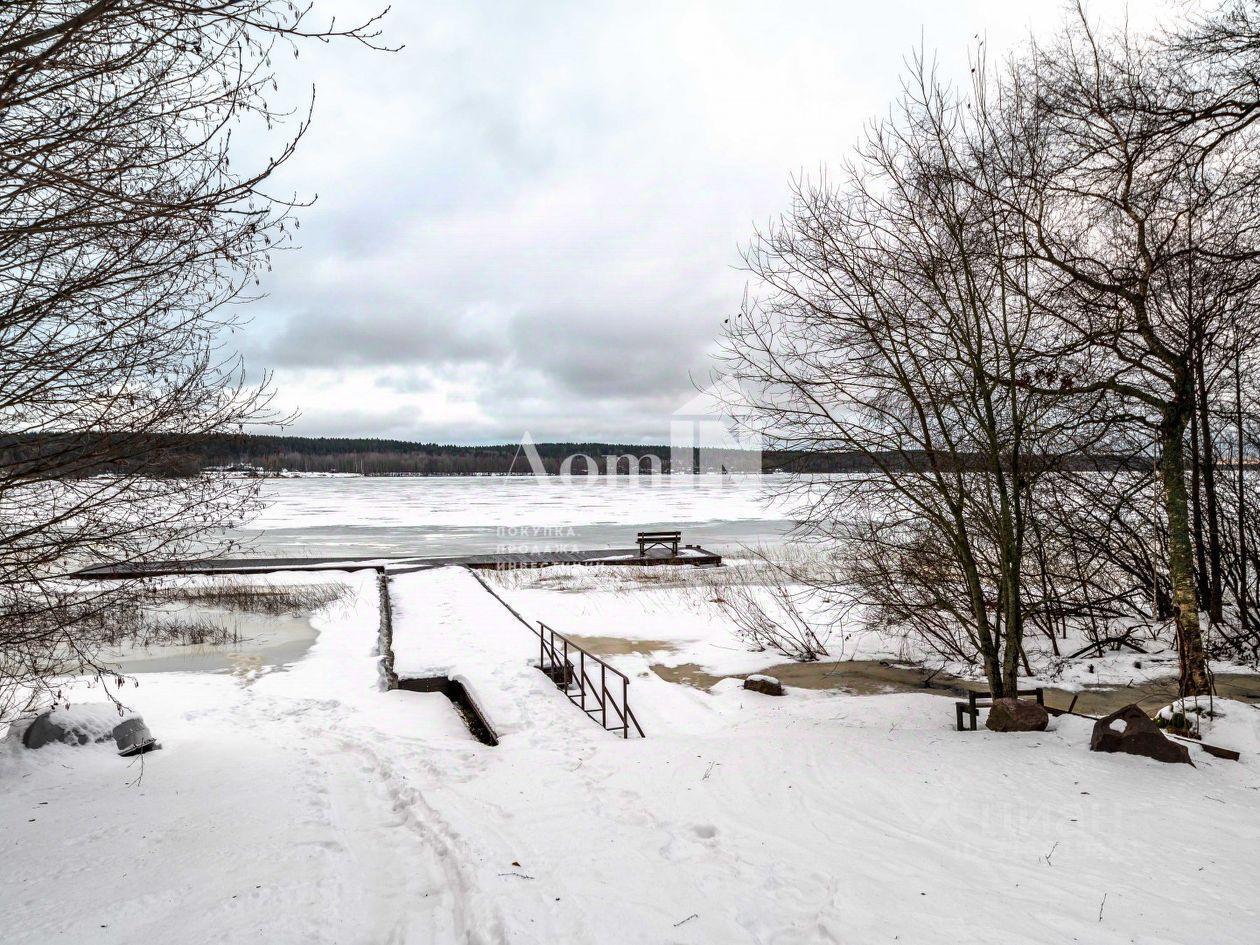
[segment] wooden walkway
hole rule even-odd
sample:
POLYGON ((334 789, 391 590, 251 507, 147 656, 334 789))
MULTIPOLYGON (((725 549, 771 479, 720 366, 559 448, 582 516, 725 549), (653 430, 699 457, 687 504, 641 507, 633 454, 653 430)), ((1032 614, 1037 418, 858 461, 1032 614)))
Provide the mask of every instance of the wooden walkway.
POLYGON ((720 555, 696 546, 686 546, 676 555, 649 555, 641 557, 636 548, 530 552, 451 556, 379 557, 230 558, 203 560, 173 560, 106 564, 80 570, 72 577, 88 580, 126 579, 191 574, 246 574, 293 570, 314 571, 343 571, 373 569, 383 573, 400 574, 437 567, 460 566, 476 569, 507 570, 569 564, 597 566, 653 566, 664 565, 717 566, 723 562, 720 555))

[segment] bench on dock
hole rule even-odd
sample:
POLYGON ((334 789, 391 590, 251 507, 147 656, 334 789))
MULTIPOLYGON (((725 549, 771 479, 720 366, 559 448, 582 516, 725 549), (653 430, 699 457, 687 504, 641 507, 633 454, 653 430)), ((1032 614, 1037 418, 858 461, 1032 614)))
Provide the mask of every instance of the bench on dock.
MULTIPOLYGON (((966 702, 960 701, 956 702, 956 725, 958 731, 963 731, 968 727, 973 731, 977 730, 979 708, 992 707, 992 693, 988 691, 967 691, 968 698, 966 702), (969 726, 964 726, 964 715, 970 716, 970 722, 969 726)), ((1035 696, 1037 704, 1044 706, 1044 688, 1038 687, 1034 689, 1017 689, 1016 697, 1030 695, 1035 696)))
POLYGON ((657 547, 670 549, 671 556, 678 557, 681 538, 681 531, 649 531, 637 533, 637 540, 639 551, 639 557, 646 557, 649 549, 657 547))

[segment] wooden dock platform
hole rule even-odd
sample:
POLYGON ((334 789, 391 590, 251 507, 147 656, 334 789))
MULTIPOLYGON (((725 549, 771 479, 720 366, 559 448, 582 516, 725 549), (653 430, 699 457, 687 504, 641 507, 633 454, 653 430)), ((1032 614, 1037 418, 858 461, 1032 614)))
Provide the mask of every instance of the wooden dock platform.
POLYGON ((721 555, 696 546, 685 546, 676 554, 649 554, 641 556, 637 549, 566 550, 446 556, 258 558, 226 558, 202 560, 174 560, 112 563, 79 570, 72 577, 87 580, 105 580, 197 574, 240 575, 292 570, 313 571, 343 571, 372 569, 383 573, 398 574, 439 567, 456 566, 490 570, 508 570, 570 564, 593 566, 717 566, 722 564, 721 555))

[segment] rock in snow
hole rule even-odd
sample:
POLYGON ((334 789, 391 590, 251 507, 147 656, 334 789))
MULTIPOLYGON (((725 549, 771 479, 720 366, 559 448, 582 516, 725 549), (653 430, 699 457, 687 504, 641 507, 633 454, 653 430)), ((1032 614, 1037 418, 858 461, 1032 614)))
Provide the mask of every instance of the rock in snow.
POLYGON ((1096 721, 1094 726, 1089 749, 1096 751, 1129 753, 1149 757, 1162 762, 1193 764, 1186 746, 1168 739, 1148 716, 1134 703, 1096 721))
POLYGON ((56 707, 37 716, 25 731, 23 742, 26 747, 34 749, 53 743, 80 745, 109 740, 112 736, 113 729, 126 714, 121 715, 114 703, 82 703, 69 707, 56 707))
POLYGON ((139 715, 125 711, 121 712, 113 703, 88 703, 69 707, 59 707, 46 711, 32 720, 23 733, 23 746, 36 749, 55 743, 78 745, 114 740, 122 756, 137 754, 160 747, 139 715))
POLYGON ((1035 702, 1024 701, 1013 698, 1001 698, 994 701, 985 724, 988 729, 997 732, 1011 732, 1044 731, 1048 724, 1048 714, 1043 706, 1035 702))
POLYGON ((784 691, 782 685, 778 679, 767 675, 755 674, 747 677, 742 687, 747 690, 773 696, 784 696, 784 691))

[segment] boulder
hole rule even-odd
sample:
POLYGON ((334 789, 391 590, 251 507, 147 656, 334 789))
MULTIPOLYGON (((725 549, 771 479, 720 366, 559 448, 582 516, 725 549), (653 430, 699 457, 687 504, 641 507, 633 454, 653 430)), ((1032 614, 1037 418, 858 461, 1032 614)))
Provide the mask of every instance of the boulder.
POLYGON ((743 685, 743 689, 773 696, 784 696, 783 686, 777 678, 765 675, 755 674, 747 677, 743 685))
POLYGON ((994 701, 987 718, 986 727, 994 732, 1012 732, 1043 731, 1047 728, 1049 717, 1044 707, 1036 702, 1022 701, 1015 698, 1001 698, 994 701))
POLYGON ((140 716, 124 710, 112 703, 86 703, 69 707, 59 707, 46 711, 32 719, 22 732, 22 743, 26 748, 36 749, 55 743, 75 746, 114 741, 121 755, 125 757, 161 748, 140 716))
POLYGON ((27 748, 36 749, 54 743, 77 745, 106 741, 112 737, 114 727, 120 723, 120 713, 118 707, 111 703, 86 703, 69 707, 57 707, 47 711, 34 718, 23 734, 23 743, 27 748))
POLYGON ((1092 751, 1121 752, 1144 756, 1163 762, 1192 764, 1187 747, 1183 744, 1169 740, 1139 706, 1132 703, 1097 721, 1093 729, 1090 745, 1092 751))

